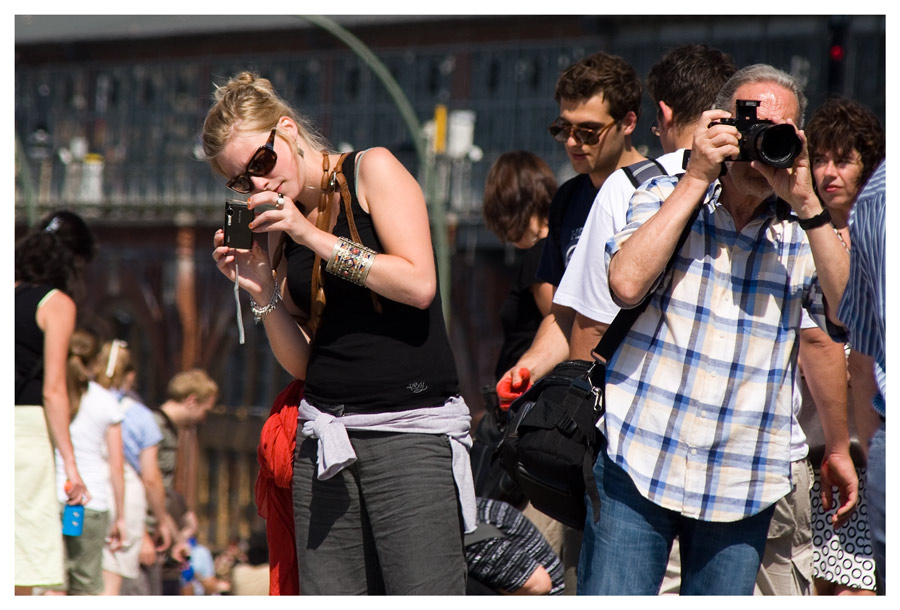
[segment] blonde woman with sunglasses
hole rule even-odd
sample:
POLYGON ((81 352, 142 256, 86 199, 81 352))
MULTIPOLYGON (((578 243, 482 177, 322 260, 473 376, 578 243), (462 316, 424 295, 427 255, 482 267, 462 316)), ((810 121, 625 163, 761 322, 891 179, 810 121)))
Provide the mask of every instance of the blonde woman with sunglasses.
POLYGON ((340 156, 275 91, 267 79, 244 71, 217 89, 203 128, 203 148, 213 168, 233 191, 247 195, 248 207, 257 212, 251 226, 256 241, 248 251, 225 247, 223 231, 215 234, 213 257, 223 274, 250 294, 253 313, 263 324, 276 359, 296 379, 305 380, 293 466, 293 506, 301 593, 308 594, 461 594, 465 592, 466 566, 462 543, 463 530, 474 529, 475 505, 467 449, 470 444, 468 408, 459 395, 457 374, 444 323, 425 200, 417 181, 387 149, 377 147, 340 156))

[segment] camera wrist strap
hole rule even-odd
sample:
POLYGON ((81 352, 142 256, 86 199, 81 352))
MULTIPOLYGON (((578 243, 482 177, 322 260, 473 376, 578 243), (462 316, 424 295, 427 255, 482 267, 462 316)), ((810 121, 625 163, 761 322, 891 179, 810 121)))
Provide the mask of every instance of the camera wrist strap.
POLYGON ((245 342, 245 337, 239 293, 239 269, 237 264, 235 261, 235 272, 234 289, 233 289, 236 308, 236 313, 239 336, 239 342, 242 346, 245 342))

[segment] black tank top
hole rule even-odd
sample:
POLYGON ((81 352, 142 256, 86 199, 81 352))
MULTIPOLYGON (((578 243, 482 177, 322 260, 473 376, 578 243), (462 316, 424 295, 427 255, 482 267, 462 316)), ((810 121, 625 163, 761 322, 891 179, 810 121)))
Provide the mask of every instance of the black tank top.
MULTIPOLYGON (((321 263, 326 303, 313 345, 307 372, 305 395, 310 402, 321 407, 335 407, 342 404, 344 413, 387 412, 442 405, 450 397, 458 394, 458 377, 444 322, 439 288, 431 306, 423 310, 378 296, 381 312, 377 311, 370 291, 324 271, 327 261, 321 263)), ((312 251, 288 238, 285 246, 288 274, 287 283, 293 301, 305 310, 309 308, 311 271, 314 259, 312 251)), ((357 152, 353 152, 345 159, 342 171, 347 179, 355 222, 363 244, 380 253, 384 250, 375 232, 370 215, 362 209, 356 197, 355 168, 357 152)), ((342 202, 333 234, 351 239, 349 226, 342 202)))
POLYGON ((16 405, 43 405, 43 377, 44 333, 36 323, 36 314, 39 303, 54 288, 44 285, 22 284, 15 288, 15 345, 16 405))

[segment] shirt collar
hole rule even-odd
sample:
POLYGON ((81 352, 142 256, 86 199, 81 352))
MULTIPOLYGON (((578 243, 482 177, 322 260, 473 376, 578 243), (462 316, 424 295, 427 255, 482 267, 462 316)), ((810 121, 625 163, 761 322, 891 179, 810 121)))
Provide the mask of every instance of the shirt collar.
MULTIPOLYGON (((764 201, 762 216, 766 218, 776 218, 779 220, 796 220, 791 209, 789 204, 774 194, 764 201)), ((722 186, 719 180, 715 179, 709 186, 705 198, 705 202, 708 207, 710 212, 714 212, 721 205, 720 198, 722 191, 722 186)))

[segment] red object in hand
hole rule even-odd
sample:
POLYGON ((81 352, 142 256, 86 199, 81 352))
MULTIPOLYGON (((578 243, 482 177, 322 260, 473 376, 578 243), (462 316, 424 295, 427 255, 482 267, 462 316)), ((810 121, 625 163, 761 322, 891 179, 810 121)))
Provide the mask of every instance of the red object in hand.
POLYGON ((73 486, 70 480, 66 480, 64 484, 64 489, 65 493, 66 493, 70 492, 73 486))
POLYGON ((496 389, 499 401, 499 405, 502 410, 508 410, 511 403, 525 392, 530 386, 530 370, 524 367, 519 369, 519 374, 521 381, 519 384, 513 385, 511 377, 505 377, 498 382, 496 389))

